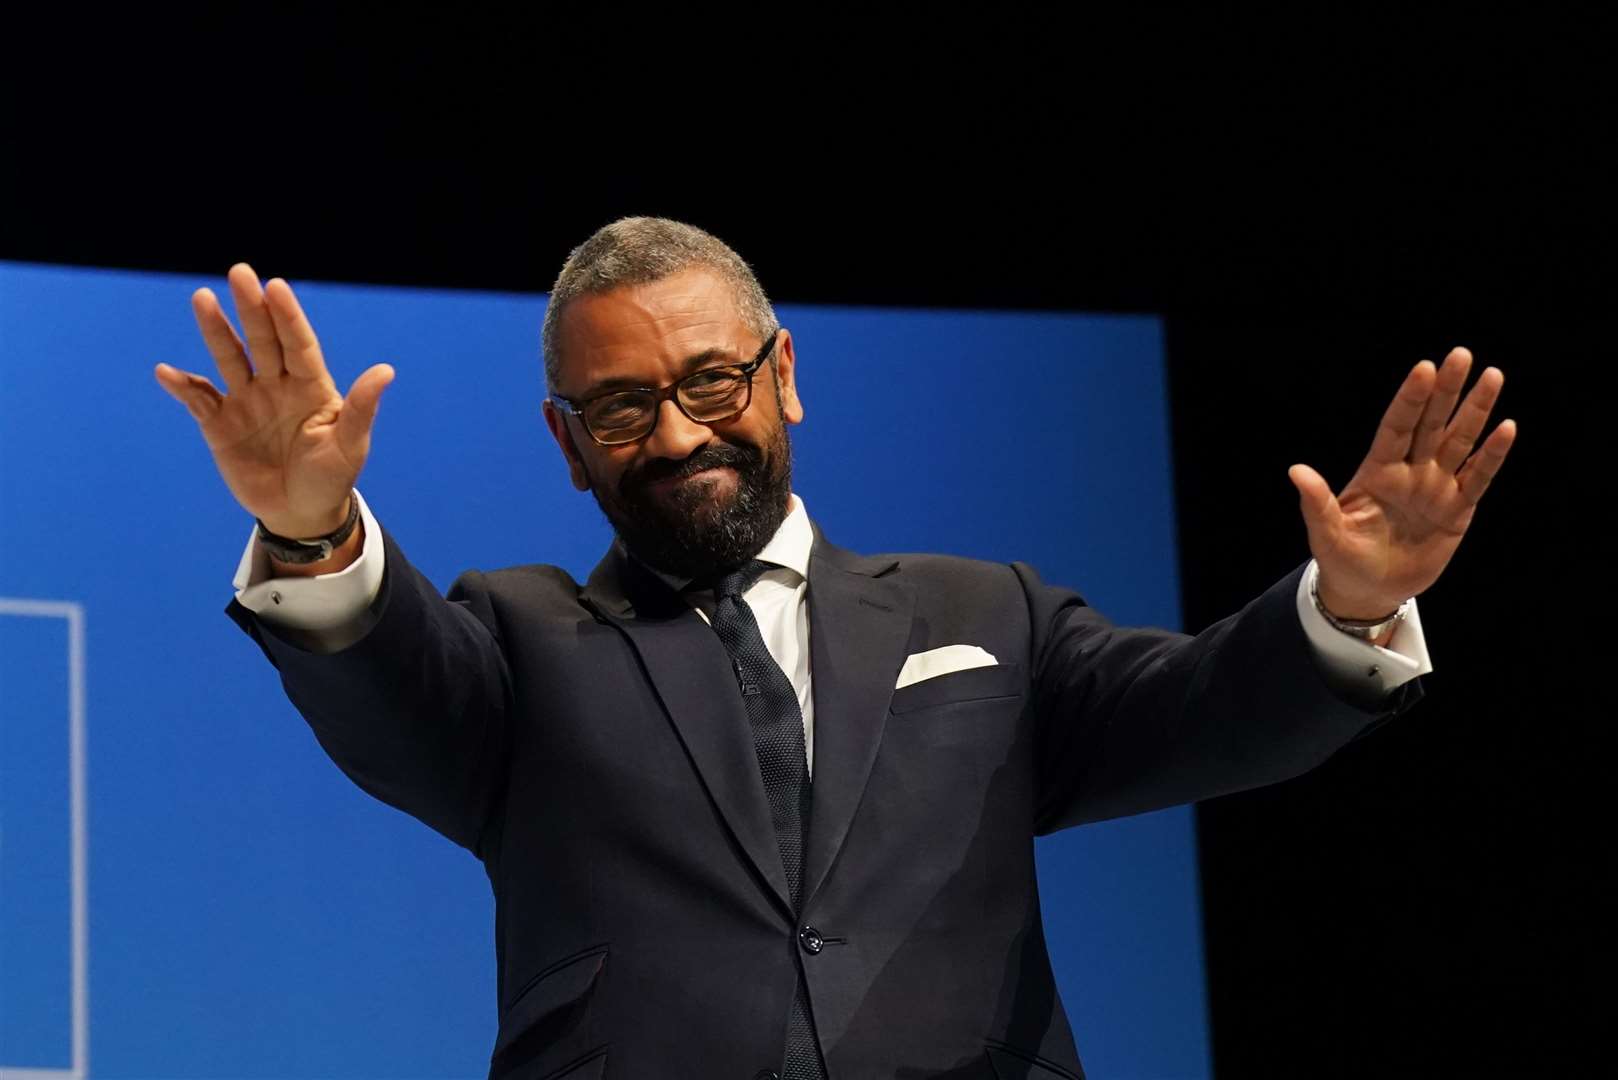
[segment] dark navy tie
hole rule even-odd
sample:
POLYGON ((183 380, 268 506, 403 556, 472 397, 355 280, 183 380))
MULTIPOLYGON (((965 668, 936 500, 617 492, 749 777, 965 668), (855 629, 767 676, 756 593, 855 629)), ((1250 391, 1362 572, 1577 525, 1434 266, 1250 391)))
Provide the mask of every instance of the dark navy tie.
MULTIPOLYGON (((803 717, 793 685, 766 648, 754 614, 742 595, 770 565, 756 559, 715 583, 716 606, 711 624, 731 658, 751 728, 794 912, 801 908, 803 850, 810 814, 811 790, 806 759, 803 717)), ((806 986, 800 971, 788 1023, 783 1080, 823 1080, 826 1076, 809 1012, 806 986)))

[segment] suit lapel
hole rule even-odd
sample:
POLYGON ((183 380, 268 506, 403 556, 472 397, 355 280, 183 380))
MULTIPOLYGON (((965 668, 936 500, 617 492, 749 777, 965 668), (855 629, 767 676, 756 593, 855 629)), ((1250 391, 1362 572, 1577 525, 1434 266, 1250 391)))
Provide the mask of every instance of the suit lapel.
POLYGON ((592 574, 584 592, 585 599, 607 621, 622 631, 638 654, 650 680, 726 824, 785 912, 791 913, 788 888, 748 720, 729 658, 712 629, 673 591, 615 546, 592 574))
MULTIPOLYGON (((844 842, 867 783, 882 736, 895 681, 904 662, 915 598, 907 586, 880 576, 896 565, 895 560, 863 559, 826 542, 817 528, 809 575, 810 662, 815 715, 811 816, 805 854, 804 904, 811 902, 844 842)), ((785 912, 793 914, 751 730, 727 654, 710 627, 674 592, 616 545, 591 575, 583 595, 592 608, 628 638, 725 822, 785 912)))
POLYGON ((814 897, 846 837, 853 816, 863 794, 883 733, 888 707, 910 635, 914 597, 908 586, 878 576, 895 565, 894 560, 862 559, 825 542, 817 530, 809 577, 809 604, 812 694, 814 699, 814 759, 811 812, 804 881, 805 907, 814 897))

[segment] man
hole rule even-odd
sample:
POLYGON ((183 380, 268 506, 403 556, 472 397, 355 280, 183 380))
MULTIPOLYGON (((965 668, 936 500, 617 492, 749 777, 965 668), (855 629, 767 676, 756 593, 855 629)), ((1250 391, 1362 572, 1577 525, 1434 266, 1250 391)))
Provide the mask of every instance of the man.
POLYGON ((1113 627, 1072 592, 1042 584, 1031 569, 938 556, 858 557, 822 537, 791 488, 787 425, 802 422, 794 346, 744 262, 714 237, 672 221, 627 218, 601 230, 572 253, 551 295, 544 331, 548 424, 577 488, 593 494, 619 538, 584 586, 552 566, 465 573, 441 599, 353 491, 390 367, 375 365, 340 396, 290 287, 238 265, 229 273, 245 346, 207 289, 194 296, 195 315, 229 390, 160 364, 157 380, 193 414, 233 495, 259 520, 228 612, 261 646, 327 752, 361 786, 467 847, 484 861, 496 896, 500 1023, 490 1075, 518 1077, 1063 1077, 1082 1073, 1044 949, 1031 839, 1057 828, 1166 806, 1293 777, 1416 700, 1428 664, 1413 601, 1445 567, 1516 433, 1506 420, 1474 451, 1503 379, 1488 369, 1456 409, 1472 358, 1464 349, 1410 371, 1357 474, 1337 497, 1311 468, 1293 467, 1314 558, 1234 616, 1195 636, 1113 627))

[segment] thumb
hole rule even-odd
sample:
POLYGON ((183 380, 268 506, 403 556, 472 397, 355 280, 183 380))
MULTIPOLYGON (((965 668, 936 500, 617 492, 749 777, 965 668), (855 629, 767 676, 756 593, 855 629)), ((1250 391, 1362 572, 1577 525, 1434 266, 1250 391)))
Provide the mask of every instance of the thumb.
POLYGON ((1337 501, 1329 486, 1321 475, 1309 466, 1300 463, 1292 466, 1288 471, 1288 477, 1297 489, 1300 497, 1300 508, 1310 534, 1314 535, 1317 530, 1329 524, 1339 512, 1337 501))
POLYGON ((389 364, 377 364, 363 372, 352 384, 337 420, 337 438, 345 456, 354 461, 364 461, 369 449, 370 436, 383 391, 393 380, 396 371, 389 364))

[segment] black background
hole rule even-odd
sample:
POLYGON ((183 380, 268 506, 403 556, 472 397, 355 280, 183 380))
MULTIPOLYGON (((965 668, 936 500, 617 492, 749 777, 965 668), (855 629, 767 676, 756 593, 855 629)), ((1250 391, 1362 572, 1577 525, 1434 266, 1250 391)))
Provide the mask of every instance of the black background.
MULTIPOLYGON (((1287 466, 1307 461, 1340 488, 1363 455, 1382 410, 1411 364, 1462 343, 1508 375, 1499 414, 1517 419, 1520 439, 1453 563, 1421 603, 1436 670, 1417 709, 1300 780, 1203 804, 1198 812, 1215 1063, 1218 1076, 1527 1075, 1583 1070, 1612 965, 1595 957, 1604 892, 1607 713, 1597 644, 1607 639, 1606 436, 1614 227, 1600 26, 1433 22, 1380 27, 1105 18, 942 28, 913 21, 878 42, 865 24, 825 26, 826 42, 792 42, 753 22, 744 38, 672 24, 573 29, 550 17, 348 15, 290 7, 154 21, 145 15, 10 23, 5 77, 0 258, 215 273, 244 258, 265 276, 545 291, 570 248, 604 222, 628 213, 672 215, 710 229, 742 252, 777 301, 1155 312, 1167 317, 1184 607, 1192 631, 1243 605, 1307 554, 1287 466)), ((171 420, 157 385, 143 407, 171 420)), ((127 363, 151 365, 133 340, 127 363)))

